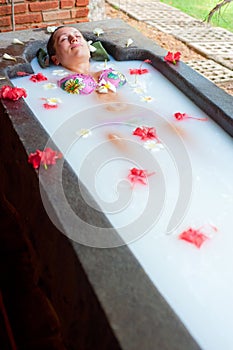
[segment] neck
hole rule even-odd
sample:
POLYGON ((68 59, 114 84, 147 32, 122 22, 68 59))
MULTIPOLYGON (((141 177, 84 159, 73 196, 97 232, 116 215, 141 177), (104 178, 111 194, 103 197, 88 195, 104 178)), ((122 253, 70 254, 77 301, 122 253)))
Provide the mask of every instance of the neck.
POLYGON ((67 68, 72 71, 76 73, 85 74, 90 74, 90 63, 88 62, 83 62, 85 63, 72 64, 68 67, 67 68))

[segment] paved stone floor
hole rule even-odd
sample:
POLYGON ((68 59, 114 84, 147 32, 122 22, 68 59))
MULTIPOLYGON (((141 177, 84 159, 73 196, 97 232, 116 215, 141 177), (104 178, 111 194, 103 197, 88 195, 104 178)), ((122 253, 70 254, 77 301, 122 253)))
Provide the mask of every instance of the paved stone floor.
POLYGON ((192 60, 185 63, 213 82, 217 85, 226 84, 233 87, 233 33, 219 27, 213 27, 184 13, 173 7, 162 3, 158 0, 106 0, 109 4, 128 14, 132 18, 146 23, 165 33, 171 34, 176 38, 192 48, 206 58, 205 60, 192 60))

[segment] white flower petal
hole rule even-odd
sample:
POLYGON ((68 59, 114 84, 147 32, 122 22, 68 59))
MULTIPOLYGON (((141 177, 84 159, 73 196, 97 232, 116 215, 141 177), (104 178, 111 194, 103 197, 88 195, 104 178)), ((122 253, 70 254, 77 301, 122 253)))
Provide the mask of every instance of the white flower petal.
POLYGON ((108 89, 104 86, 101 86, 96 90, 100 93, 108 93, 108 89))
POLYGON ((95 28, 93 31, 94 34, 98 36, 104 33, 103 29, 99 28, 95 28))
POLYGON ((53 83, 46 83, 48 84, 44 84, 43 87, 43 88, 47 90, 50 89, 57 89, 57 85, 53 83))
POLYGON ((165 148, 164 147, 160 142, 157 142, 153 140, 148 140, 143 144, 144 148, 145 148, 151 151, 158 151, 165 148))
POLYGON ((6 53, 4 53, 3 57, 4 59, 16 61, 16 58, 6 53))
POLYGON ((57 26, 48 26, 47 29, 48 34, 49 33, 53 33, 57 28, 57 26))
POLYGON ((24 45, 24 43, 23 42, 16 38, 14 38, 12 42, 13 44, 17 44, 24 45))
POLYGON ((92 134, 91 130, 87 129, 81 129, 75 133, 77 134, 77 135, 82 137, 85 138, 86 138, 92 135, 92 134))
POLYGON ((141 101, 145 102, 149 102, 148 103, 153 101, 153 98, 150 96, 143 96, 141 99, 141 101))
POLYGON ((54 98, 47 98, 47 100, 46 100, 48 104, 53 105, 55 105, 59 103, 63 103, 62 102, 60 98, 52 97, 54 98))
POLYGON ((91 40, 87 42, 90 52, 94 52, 97 50, 92 44, 91 46, 92 42, 91 40))
POLYGON ((130 38, 127 40, 126 47, 129 47, 133 42, 134 41, 130 38))
POLYGON ((52 75, 63 76, 68 75, 68 72, 64 70, 60 69, 56 69, 58 70, 53 70, 52 73, 52 75))

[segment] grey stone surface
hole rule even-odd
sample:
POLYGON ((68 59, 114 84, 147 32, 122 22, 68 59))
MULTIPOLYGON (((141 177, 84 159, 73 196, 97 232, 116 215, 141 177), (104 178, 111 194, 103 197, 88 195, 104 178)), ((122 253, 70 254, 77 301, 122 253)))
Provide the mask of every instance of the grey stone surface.
MULTIPOLYGON (((27 224, 31 239, 37 250, 37 255, 41 261, 50 290, 50 294, 62 322, 68 340, 72 334, 72 341, 77 344, 71 349, 84 348, 77 345, 80 340, 75 338, 75 329, 82 338, 81 330, 98 341, 95 349, 150 350, 190 350, 199 349, 198 345, 149 279, 127 246, 111 249, 97 249, 80 245, 60 236, 41 208, 37 174, 27 162, 27 155, 46 144, 48 136, 22 99, 15 102, 2 100, 1 109, 1 119, 8 127, 11 138, 5 137, 4 149, 17 149, 20 154, 20 169, 17 170, 17 160, 12 157, 12 177, 15 183, 20 180, 27 189, 28 196, 22 196, 22 189, 18 192, 14 191, 14 203, 23 219, 27 224), (110 347, 104 344, 104 335, 100 331, 99 324, 104 325, 106 319, 108 327, 108 339, 114 346, 110 347), (45 225, 48 234, 38 233, 38 218, 36 213, 40 215, 40 223, 45 225), (63 283, 69 271, 69 283, 73 282, 72 287, 63 283), (73 310, 70 305, 74 305, 77 297, 78 308, 73 310), (53 278, 50 282, 46 271, 52 273, 53 278), (53 241, 54 234, 60 238, 53 241), (33 203, 34 210, 28 210, 33 203), (27 186, 24 179, 27 175, 27 186), (97 326, 99 333, 95 330, 97 326)), ((185 64, 180 62, 175 66, 164 61, 166 51, 121 20, 108 20, 98 22, 82 23, 77 26, 89 40, 96 40, 93 29, 100 26, 105 33, 99 38, 108 52, 118 60, 141 59, 151 59, 153 66, 157 69, 182 91, 229 133, 233 136, 232 107, 232 97, 227 94, 185 64), (129 49, 124 46, 129 36, 135 41, 129 49)), ((49 36, 42 30, 17 32, 18 39, 25 41, 25 46, 15 49, 11 43, 16 33, 5 33, 0 36, 1 54, 5 52, 16 54, 17 61, 4 61, 1 57, 0 68, 0 75, 6 79, 0 81, 0 87, 9 83, 9 74, 14 74, 23 68, 30 70, 30 61, 35 55, 38 48, 46 44, 49 36)), ((108 223, 103 214, 95 212, 82 201, 75 175, 66 163, 64 170, 65 174, 64 186, 68 200, 73 203, 75 198, 79 200, 74 203, 74 209, 85 218, 95 220, 100 226, 108 223)), ((62 203, 58 202, 52 209, 61 225, 65 224, 58 215, 63 211, 62 203)), ((6 177, 3 188, 8 195, 12 189, 12 183, 6 177)), ((47 172, 47 181, 52 184, 56 166, 47 172)), ((92 343, 84 349, 94 350, 92 343)), ((52 199, 47 192, 48 203, 52 199)), ((1 132, 7 129, 2 127, 1 132)))

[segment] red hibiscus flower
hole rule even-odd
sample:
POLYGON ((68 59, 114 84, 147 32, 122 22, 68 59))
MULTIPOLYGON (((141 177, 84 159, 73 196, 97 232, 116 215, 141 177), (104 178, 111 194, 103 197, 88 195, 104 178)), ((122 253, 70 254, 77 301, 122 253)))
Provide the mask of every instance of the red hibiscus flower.
POLYGON ((169 51, 168 51, 167 55, 164 58, 165 61, 173 63, 174 65, 180 60, 181 54, 182 53, 178 52, 173 53, 169 51))
POLYGON ((147 177, 148 177, 154 174, 154 172, 149 174, 146 170, 136 168, 132 168, 129 173, 128 178, 133 184, 138 183, 145 185, 146 185, 146 181, 147 177))
POLYGON ((7 99, 15 101, 22 97, 27 97, 26 89, 20 88, 15 87, 7 86, 6 85, 2 87, 0 91, 0 98, 7 99))
POLYGON ((138 127, 133 131, 133 135, 139 136, 141 139, 141 140, 158 139, 157 135, 156 134, 156 129, 154 127, 150 127, 142 126, 143 127, 138 127))
POLYGON ((57 104, 53 104, 45 103, 43 104, 44 108, 49 110, 50 109, 54 109, 58 108, 58 105, 57 104))
POLYGON ((47 77, 46 77, 41 73, 37 73, 39 74, 32 75, 30 78, 31 81, 34 82, 39 82, 48 80, 47 77))
POLYGON ((142 75, 147 73, 150 71, 147 69, 142 69, 142 66, 144 62, 147 63, 151 63, 151 60, 147 59, 143 61, 140 65, 138 69, 129 69, 130 76, 131 75, 135 75, 135 79, 136 81, 136 76, 138 75, 142 75))
POLYGON ((56 160, 62 158, 62 154, 60 152, 52 150, 51 148, 46 148, 44 151, 36 150, 36 152, 29 155, 28 160, 29 163, 32 164, 35 169, 39 168, 40 164, 44 165, 45 169, 47 169, 47 166, 56 164, 56 160))
POLYGON ((207 118, 200 118, 189 116, 188 114, 179 112, 175 112, 177 113, 174 113, 174 116, 176 120, 180 121, 186 119, 194 119, 202 121, 206 121, 209 119, 207 118))
POLYGON ((130 74, 133 75, 142 75, 148 73, 149 71, 148 69, 144 69, 138 68, 140 69, 129 69, 130 74))
POLYGON ((138 183, 136 182, 146 185, 147 173, 147 171, 145 170, 134 168, 132 168, 128 176, 129 180, 133 183, 138 183))
POLYGON ((189 228, 189 229, 185 231, 179 235, 179 238, 193 244, 197 247, 200 248, 201 246, 209 237, 204 234, 198 229, 189 228))
POLYGON ((35 153, 31 153, 28 158, 28 162, 33 165, 34 168, 36 169, 40 166, 42 154, 42 151, 38 150, 37 149, 35 153))

